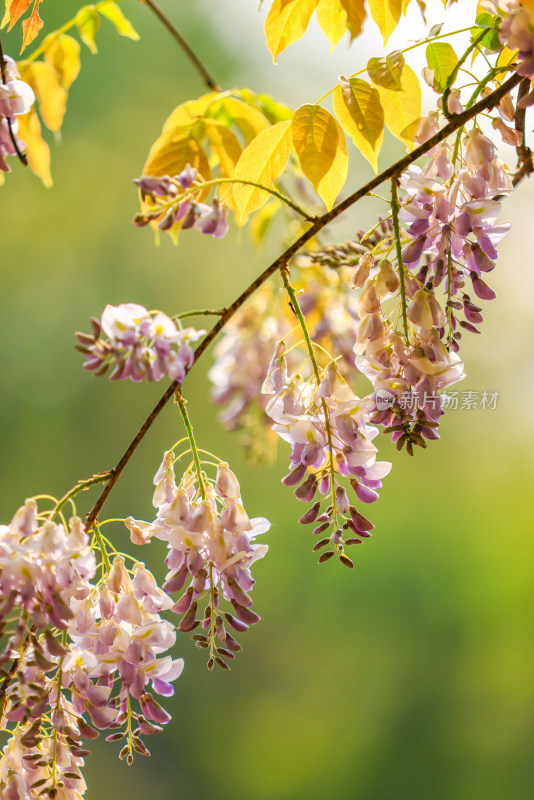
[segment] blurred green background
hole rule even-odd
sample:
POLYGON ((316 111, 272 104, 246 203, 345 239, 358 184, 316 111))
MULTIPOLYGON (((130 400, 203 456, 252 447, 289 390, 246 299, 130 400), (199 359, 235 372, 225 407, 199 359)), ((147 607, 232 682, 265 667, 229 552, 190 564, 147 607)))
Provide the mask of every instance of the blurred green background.
MULTIPOLYGON (((118 746, 97 744, 87 764, 88 797, 244 800, 306 800, 326 796, 339 799, 525 800, 533 796, 532 743, 534 732, 533 535, 532 308, 534 292, 532 207, 534 187, 526 184, 504 206, 515 227, 501 247, 499 268, 492 277, 500 299, 488 305, 484 335, 465 342, 468 377, 460 389, 500 391, 497 411, 452 411, 443 423, 443 439, 411 460, 382 448, 395 467, 373 512, 377 535, 358 551, 354 575, 332 562, 318 569, 308 533, 295 523, 303 508, 278 481, 286 465, 287 450, 276 465, 252 470, 241 461, 235 436, 222 430, 208 399, 207 358, 187 381, 190 412, 202 445, 228 459, 240 477, 247 510, 272 519, 268 557, 255 566, 255 604, 264 619, 246 637, 245 649, 230 673, 207 673, 204 655, 184 636, 176 648, 186 659, 186 670, 169 705, 174 718, 164 735, 152 740, 152 759, 138 758, 130 769, 117 761, 118 746)), ((105 304, 132 301, 174 312, 200 306, 220 306, 230 301, 277 251, 276 237, 260 255, 234 230, 220 243, 193 232, 183 236, 177 249, 167 240, 156 249, 150 232, 130 226, 137 199, 131 181, 140 171, 149 147, 175 104, 204 92, 201 83, 172 41, 146 9, 133 2, 123 4, 142 37, 138 43, 117 37, 106 22, 98 34, 99 56, 83 52, 83 71, 72 89, 61 145, 52 145, 54 188, 48 191, 17 163, 1 193, 2 250, 0 308, 1 519, 6 522, 26 496, 42 492, 61 494, 78 479, 111 467, 160 393, 161 387, 99 381, 84 373, 72 339, 105 304)), ((308 42, 295 45, 274 69, 265 47, 255 1, 233 0, 161 3, 225 87, 245 84, 293 103, 310 101, 334 84, 337 74, 360 68, 370 53, 360 44, 349 51, 342 44, 332 59, 315 27, 308 42)), ((131 463, 106 508, 106 514, 151 519, 152 478, 163 450, 181 435, 181 422, 172 406, 165 411, 131 463)), ((376 210, 362 204, 331 232, 339 240, 372 221, 376 210)), ((64 21, 80 4, 71 0, 42 8, 49 30, 64 21)), ((159 574, 163 549, 140 553, 159 574)), ((358 184, 369 174, 357 155, 352 182, 358 184)), ((381 163, 401 154, 399 146, 388 140, 381 163)), ((16 55, 19 33, 5 38, 5 51, 16 55)), ((127 541, 119 525, 114 541, 127 541)))

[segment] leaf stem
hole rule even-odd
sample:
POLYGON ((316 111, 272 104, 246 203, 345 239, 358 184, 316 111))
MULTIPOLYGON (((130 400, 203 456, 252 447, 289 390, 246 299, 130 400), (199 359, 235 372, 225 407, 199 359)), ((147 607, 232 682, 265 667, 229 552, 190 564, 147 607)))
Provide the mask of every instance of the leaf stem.
POLYGON ((175 393, 176 402, 179 407, 186 429, 190 444, 191 450, 193 457, 201 494, 202 500, 206 500, 207 494, 205 484, 203 479, 200 459, 198 450, 195 439, 193 430, 187 410, 186 403, 179 389, 175 393))
POLYGON ((392 219, 395 237, 395 241, 398 271, 399 275, 403 325, 405 338, 407 346, 409 346, 409 334, 407 314, 406 292, 405 283, 405 275, 400 234, 399 215, 400 205, 398 195, 398 178, 394 177, 391 181, 391 199, 392 219))
POLYGON ((216 178, 208 181, 204 181, 200 184, 196 184, 185 190, 181 194, 162 204, 158 207, 164 209, 169 208, 180 202, 186 197, 206 188, 213 186, 225 184, 237 184, 251 186, 266 192, 276 197, 290 207, 310 223, 316 218, 311 216, 297 204, 287 196, 272 187, 266 186, 253 181, 234 178, 216 178))
MULTIPOLYGON (((317 385, 317 390, 321 382, 319 367, 315 355, 314 346, 308 330, 304 315, 300 307, 296 293, 290 281, 289 268, 285 264, 280 270, 285 289, 290 299, 292 309, 297 317, 305 340, 317 385)), ((329 455, 330 487, 335 524, 337 528, 337 501, 335 489, 335 463, 329 409, 327 404, 325 398, 321 396, 321 403, 325 419, 325 428, 327 435, 329 455)))

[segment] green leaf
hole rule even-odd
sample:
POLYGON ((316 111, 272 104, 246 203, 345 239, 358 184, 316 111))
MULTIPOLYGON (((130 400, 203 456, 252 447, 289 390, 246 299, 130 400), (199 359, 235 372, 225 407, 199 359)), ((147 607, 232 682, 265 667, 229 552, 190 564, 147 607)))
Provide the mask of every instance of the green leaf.
POLYGON ((97 49, 95 41, 95 37, 100 25, 100 19, 98 14, 94 7, 85 7, 80 10, 76 16, 76 24, 80 37, 92 54, 97 54, 97 49))
POLYGON ((135 41, 139 40, 139 36, 128 19, 124 15, 119 6, 115 3, 109 3, 99 8, 99 13, 106 18, 112 23, 119 34, 135 41))
POLYGON ((317 105, 304 105, 295 112, 291 126, 293 143, 303 172, 330 210, 347 178, 348 165, 348 157, 343 132, 337 122, 328 111, 317 105))
POLYGON ((445 91, 449 79, 457 66, 458 58, 454 50, 450 44, 443 42, 431 42, 427 47, 426 52, 426 56, 428 67, 434 71, 434 88, 441 93, 445 91))
POLYGON ((374 84, 391 90, 402 91, 402 73, 405 61, 402 51, 394 51, 383 58, 371 58, 367 65, 367 70, 370 77, 374 84))
POLYGON ((495 52, 500 51, 503 46, 500 40, 499 33, 499 19, 487 13, 481 13, 476 18, 475 23, 477 27, 471 28, 471 36, 472 40, 479 36, 482 28, 491 28, 482 39, 479 45, 489 50, 495 52))
POLYGON ((358 149, 377 171, 377 159, 382 145, 384 124, 384 112, 381 104, 379 92, 367 82, 357 78, 348 79, 341 76, 340 81, 333 94, 333 104, 334 112, 342 127, 351 138, 358 149))

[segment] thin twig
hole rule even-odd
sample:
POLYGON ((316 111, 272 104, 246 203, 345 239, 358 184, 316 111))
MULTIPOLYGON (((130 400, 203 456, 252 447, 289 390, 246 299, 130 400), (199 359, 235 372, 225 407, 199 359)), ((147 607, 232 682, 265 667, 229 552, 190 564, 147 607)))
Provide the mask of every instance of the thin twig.
POLYGON ((151 9, 177 42, 203 79, 209 89, 216 92, 222 91, 221 89, 199 58, 171 21, 153 0, 140 0, 151 9))
MULTIPOLYGON (((514 74, 496 90, 471 107, 458 114, 431 138, 385 170, 313 222, 307 230, 297 239, 276 259, 230 304, 198 346, 195 352, 195 364, 226 324, 255 291, 295 256, 297 252, 321 230, 345 211, 384 182, 400 176, 415 161, 459 129, 481 112, 492 108, 522 80, 520 75, 514 74)), ((86 518, 86 530, 93 524, 131 457, 149 429, 167 403, 172 398, 180 384, 175 380, 169 386, 141 426, 118 463, 110 472, 111 476, 86 518)))
POLYGON ((394 230, 400 288, 402 311, 403 327, 407 346, 409 346, 409 334, 407 312, 404 265, 402 251, 402 245, 400 235, 399 215, 400 205, 398 195, 398 178, 391 179, 391 203, 393 226, 394 230))

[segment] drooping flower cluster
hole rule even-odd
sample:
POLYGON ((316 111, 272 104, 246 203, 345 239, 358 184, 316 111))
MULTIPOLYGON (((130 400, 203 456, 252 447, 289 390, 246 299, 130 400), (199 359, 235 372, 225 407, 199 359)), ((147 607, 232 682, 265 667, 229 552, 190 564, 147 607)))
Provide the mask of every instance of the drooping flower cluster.
POLYGON ((162 311, 149 311, 141 305, 127 303, 117 306, 106 306, 100 321, 92 318, 93 334, 77 333, 78 342, 77 349, 86 355, 84 368, 101 376, 112 366, 111 380, 123 379, 157 381, 166 376, 172 380, 182 382, 194 359, 194 352, 191 344, 203 336, 206 331, 193 328, 180 328, 162 311))
POLYGON ((0 616, 3 626, 8 615, 15 613, 31 618, 34 629, 43 629, 51 625, 60 630, 65 630, 73 615, 71 607, 73 601, 83 599, 88 593, 88 581, 94 576, 96 568, 95 557, 89 546, 88 537, 79 518, 73 517, 70 521, 70 529, 67 533, 63 525, 39 518, 36 500, 29 499, 16 513, 9 525, 0 526, 0 588, 2 597, 0 605, 0 616))
POLYGON ((0 84, 0 170, 9 173, 10 169, 5 157, 16 155, 24 149, 24 144, 17 136, 18 124, 17 117, 28 113, 35 101, 35 96, 31 87, 25 82, 21 80, 16 64, 12 58, 5 56, 1 71, 0 84))
MULTIPOLYGON (((516 69, 519 74, 530 78, 534 77, 534 21, 532 17, 532 4, 523 4, 516 0, 483 0, 481 5, 495 15, 500 15, 503 19, 499 27, 499 37, 502 44, 506 46, 512 51, 518 51, 517 55, 518 63, 516 69)), ((534 92, 531 92, 527 105, 534 103, 534 92)))
MULTIPOLYGON (((269 419, 265 412, 268 399, 262 389, 275 345, 294 322, 294 316, 284 296, 268 284, 253 296, 247 306, 230 321, 214 351, 214 363, 208 375, 213 385, 212 400, 218 405, 226 405, 221 414, 222 423, 230 430, 243 430, 242 442, 247 453, 253 461, 262 462, 274 452, 270 435, 269 419)), ((303 284, 301 305, 309 320, 311 337, 319 345, 340 355, 338 366, 341 373, 348 377, 354 370, 354 358, 353 347, 356 341, 357 315, 355 299, 348 286, 349 270, 309 267, 309 259, 303 259, 303 268, 298 271, 303 284)), ((289 368, 296 369, 306 354, 300 345, 287 354, 289 368)))
POLYGON ((121 728, 120 732, 111 735, 110 740, 127 739, 121 754, 131 762, 133 750, 144 755, 149 754, 139 736, 161 731, 160 725, 169 722, 170 716, 154 698, 148 689, 149 684, 158 695, 169 696, 175 693, 172 684, 181 674, 184 664, 181 658, 173 660, 170 655, 159 657, 175 645, 176 637, 174 626, 160 617, 160 611, 170 609, 172 602, 166 593, 160 589, 151 573, 140 562, 133 565, 133 579, 125 567, 124 558, 117 556, 102 580, 79 605, 69 629, 72 647, 63 667, 68 676, 73 706, 76 712, 81 715, 87 712, 96 728, 121 728), (133 711, 132 701, 139 701, 140 711, 133 711), (131 733, 133 718, 136 731, 131 733))
POLYGON ((376 462, 377 448, 371 443, 379 430, 369 424, 373 404, 367 399, 362 400, 355 395, 341 375, 334 361, 319 373, 320 383, 314 373, 305 381, 299 372, 288 374, 286 358, 287 347, 284 341, 278 343, 262 390, 271 397, 266 410, 274 422, 273 429, 291 446, 290 473, 281 481, 288 486, 296 486, 295 495, 300 501, 308 503, 314 501, 317 491, 331 503, 321 512, 322 500, 317 500, 301 519, 301 523, 318 523, 313 532, 317 535, 332 531, 315 545, 315 551, 331 545, 320 557, 320 564, 336 554, 343 563, 352 568, 353 563, 344 552, 344 545, 357 544, 369 536, 374 526, 350 501, 341 480, 347 479, 358 500, 363 503, 374 503, 382 480, 392 468, 388 462, 376 462), (350 537, 344 540, 345 531, 350 537))
POLYGON ((204 193, 203 181, 195 168, 188 165, 177 175, 172 177, 166 175, 161 177, 142 176, 134 181, 140 188, 142 199, 147 205, 146 211, 135 215, 134 224, 139 227, 157 222, 157 227, 164 232, 170 230, 174 227, 183 230, 193 228, 219 239, 224 237, 228 230, 225 208, 216 197, 210 205, 200 200, 204 193))
POLYGON ((154 479, 155 489, 153 502, 158 511, 155 521, 149 523, 127 518, 126 523, 135 544, 146 544, 153 536, 166 542, 169 550, 166 561, 169 571, 163 587, 168 593, 176 593, 188 584, 185 592, 172 606, 171 611, 182 616, 177 630, 190 633, 199 627, 206 632, 193 634, 198 647, 209 650, 208 669, 216 665, 229 670, 226 659, 231 659, 241 647, 227 630, 227 625, 241 633, 261 619, 251 608, 252 600, 248 595, 254 584, 250 571, 250 566, 267 552, 267 546, 255 543, 255 537, 269 529, 270 523, 264 518, 249 519, 243 507, 238 480, 226 463, 218 463, 215 481, 191 469, 186 471, 180 483, 176 485, 173 465, 175 458, 173 452, 166 452, 154 479), (230 606, 226 612, 220 607, 223 600, 230 606))
POLYGON ((59 507, 40 513, 34 499, 29 499, 16 513, 9 525, 0 526, 0 551, 1 631, 6 642, 0 660, 3 677, 0 695, 2 705, 1 726, 11 734, 0 756, 0 796, 7 798, 31 798, 44 795, 65 800, 79 800, 86 787, 81 772, 86 751, 82 740, 98 737, 98 729, 111 729, 108 741, 126 739, 120 757, 131 763, 134 752, 150 755, 141 736, 159 732, 170 716, 153 697, 150 689, 165 697, 174 693, 172 684, 183 670, 183 661, 163 654, 176 644, 175 627, 159 615, 174 604, 141 563, 135 563, 130 573, 126 570, 123 557, 116 557, 111 565, 106 550, 102 550, 102 578, 93 584, 97 569, 94 547, 78 517, 54 522, 59 507))

